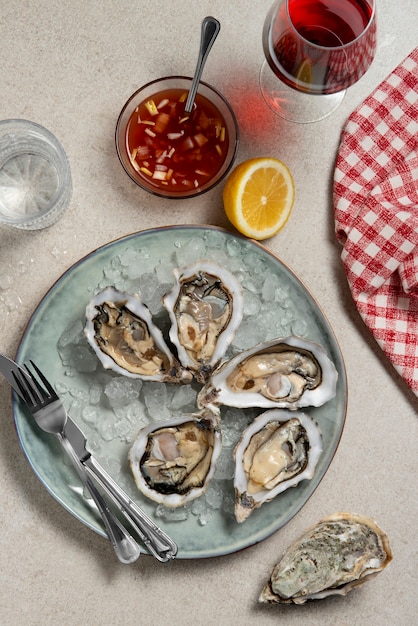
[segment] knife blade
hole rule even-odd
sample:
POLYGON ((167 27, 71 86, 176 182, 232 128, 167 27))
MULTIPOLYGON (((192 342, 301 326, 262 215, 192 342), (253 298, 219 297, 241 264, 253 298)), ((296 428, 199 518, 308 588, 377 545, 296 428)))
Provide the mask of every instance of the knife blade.
POLYGON ((17 384, 15 377, 13 376, 13 372, 17 374, 23 370, 15 362, 4 355, 0 353, 0 372, 8 382, 19 397, 22 397, 22 394, 17 384))

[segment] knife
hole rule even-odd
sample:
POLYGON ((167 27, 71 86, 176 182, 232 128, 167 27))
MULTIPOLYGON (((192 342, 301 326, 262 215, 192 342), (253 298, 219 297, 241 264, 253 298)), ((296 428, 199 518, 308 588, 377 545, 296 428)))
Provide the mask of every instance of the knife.
POLYGON ((174 558, 177 553, 177 546, 174 541, 165 534, 133 501, 112 478, 87 449, 87 442, 83 432, 67 413, 67 420, 64 431, 80 461, 108 494, 118 504, 119 508, 137 532, 149 550, 158 558, 165 561, 174 558))
MULTIPOLYGON (((178 549, 176 543, 161 530, 133 501, 110 476, 87 449, 87 442, 83 432, 67 413, 67 421, 63 433, 70 443, 76 456, 86 469, 97 481, 117 505, 119 510, 129 522, 132 527, 138 534, 150 552, 161 562, 165 562, 175 558, 178 549)), ((9 383, 19 397, 22 396, 13 373, 25 372, 17 363, 0 353, 0 372, 9 383)))
POLYGON ((5 378, 20 398, 21 393, 13 373, 18 374, 21 369, 16 363, 7 357, 0 353, 0 372, 5 378))

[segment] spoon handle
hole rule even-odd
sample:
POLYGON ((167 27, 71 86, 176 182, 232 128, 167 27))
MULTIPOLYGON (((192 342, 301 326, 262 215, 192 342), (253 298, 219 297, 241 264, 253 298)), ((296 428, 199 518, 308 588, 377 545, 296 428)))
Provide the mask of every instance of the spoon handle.
POLYGON ((151 554, 155 556, 160 562, 166 562, 175 558, 178 549, 176 543, 169 537, 145 514, 117 484, 101 466, 93 456, 89 456, 82 464, 94 477, 101 485, 112 499, 116 502, 121 513, 125 516, 129 523, 141 538, 151 554))
POLYGON ((93 483, 89 475, 75 453, 68 439, 64 436, 58 435, 60 442, 70 458, 79 477, 90 493, 101 515, 109 538, 113 546, 117 558, 124 564, 130 564, 136 561, 140 555, 140 547, 124 526, 108 507, 105 501, 93 483))
POLYGON ((192 110, 201 75, 208 55, 211 48, 220 30, 220 22, 213 17, 208 16, 203 19, 201 29, 201 36, 199 54, 196 68, 192 83, 185 106, 185 112, 189 114, 192 110))

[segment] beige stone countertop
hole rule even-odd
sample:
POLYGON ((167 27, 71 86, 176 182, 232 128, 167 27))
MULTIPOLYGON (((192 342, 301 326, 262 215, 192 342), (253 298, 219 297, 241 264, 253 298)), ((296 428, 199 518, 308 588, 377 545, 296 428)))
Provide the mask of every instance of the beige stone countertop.
POLYGON ((417 0, 377 0, 379 40, 376 58, 368 73, 350 89, 338 110, 323 122, 298 126, 275 117, 263 102, 257 83, 263 57, 261 31, 271 1, 180 0, 155 2, 94 0, 23 0, 16 2, 0 0, 0 119, 24 118, 46 126, 62 143, 70 160, 74 189, 70 207, 58 223, 43 231, 27 232, 0 227, 0 351, 13 358, 28 321, 45 292, 74 263, 103 244, 135 231, 176 224, 212 224, 234 232, 223 213, 222 184, 200 198, 174 202, 154 197, 139 189, 121 169, 114 147, 115 124, 123 103, 139 86, 159 76, 194 73, 202 18, 210 13, 219 19, 222 27, 204 71, 204 79, 218 88, 230 101, 239 121, 241 137, 237 162, 256 156, 274 156, 286 162, 294 175, 297 196, 291 218, 281 233, 264 243, 309 287, 333 328, 345 360, 348 382, 348 408, 345 426, 337 453, 315 493, 287 525, 260 543, 230 555, 204 559, 179 559, 165 566, 146 554, 130 567, 118 563, 108 542, 68 513, 42 486, 21 450, 13 421, 10 388, 0 379, 0 556, 0 625, 45 626, 55 624, 209 626, 217 624, 309 626, 408 626, 417 623, 417 507, 416 484, 417 400, 386 359, 359 317, 348 288, 334 231, 331 183, 341 130, 350 112, 417 46, 417 0), (338 511, 352 511, 373 517, 389 536, 395 558, 383 574, 346 596, 300 606, 261 606, 257 601, 261 587, 284 549, 299 534, 322 517, 338 511))

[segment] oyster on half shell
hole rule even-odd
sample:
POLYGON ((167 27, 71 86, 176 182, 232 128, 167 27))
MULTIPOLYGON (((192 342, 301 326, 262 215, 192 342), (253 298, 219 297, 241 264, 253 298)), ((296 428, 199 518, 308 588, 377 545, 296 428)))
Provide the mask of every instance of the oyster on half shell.
POLYGON ((204 494, 214 474, 217 460, 221 451, 221 432, 218 415, 207 411, 185 415, 165 421, 154 423, 140 430, 129 452, 130 466, 137 488, 147 497, 168 507, 179 507, 204 494))
POLYGON ((174 270, 176 283, 172 290, 163 297, 163 303, 167 310, 171 320, 170 339, 177 349, 178 357, 183 366, 191 370, 198 381, 203 383, 222 359, 242 319, 243 311, 243 297, 241 285, 234 275, 216 263, 202 259, 187 267, 174 270))
POLYGON ((303 480, 312 479, 322 448, 322 439, 320 431, 315 422, 305 413, 286 410, 277 409, 264 412, 253 421, 244 431, 234 451, 235 463, 234 487, 235 491, 235 516, 238 522, 243 522, 255 509, 268 502, 287 489, 295 486, 303 480))
POLYGON ((275 339, 258 345, 242 352, 223 364, 216 370, 198 396, 199 406, 218 405, 222 404, 239 408, 250 407, 295 409, 308 406, 320 406, 335 396, 338 374, 334 365, 321 345, 298 336, 292 336, 282 339, 275 339))
POLYGON ((93 298, 86 308, 86 317, 85 334, 89 343, 105 368, 114 370, 120 374, 133 378, 139 378, 152 381, 190 383, 192 378, 189 372, 182 368, 169 349, 160 330, 154 324, 149 309, 139 298, 117 290, 113 287, 107 287, 93 298))
POLYGON ((342 512, 332 515, 323 519, 317 524, 305 532, 302 536, 289 546, 274 569, 259 598, 260 602, 269 603, 302 604, 309 600, 322 599, 331 595, 345 595, 355 587, 371 579, 384 569, 392 559, 392 553, 387 535, 379 528, 374 520, 355 514, 342 512))

